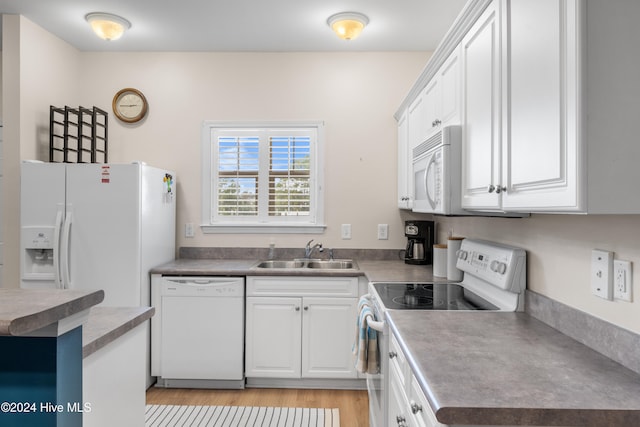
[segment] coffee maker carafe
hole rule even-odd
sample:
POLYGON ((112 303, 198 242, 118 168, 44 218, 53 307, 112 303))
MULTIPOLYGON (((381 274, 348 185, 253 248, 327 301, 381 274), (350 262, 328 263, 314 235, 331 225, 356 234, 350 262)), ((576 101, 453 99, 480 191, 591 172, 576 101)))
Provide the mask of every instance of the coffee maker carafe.
POLYGON ((435 223, 432 221, 405 221, 405 235, 408 239, 405 255, 405 263, 410 264, 432 264, 432 249, 434 241, 435 231, 435 223))

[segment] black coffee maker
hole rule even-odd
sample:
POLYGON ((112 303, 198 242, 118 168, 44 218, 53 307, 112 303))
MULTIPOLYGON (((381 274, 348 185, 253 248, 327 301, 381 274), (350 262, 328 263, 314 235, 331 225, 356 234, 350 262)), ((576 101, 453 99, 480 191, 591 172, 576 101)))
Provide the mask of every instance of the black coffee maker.
POLYGON ((432 264, 432 256, 435 233, 435 223, 432 221, 405 221, 405 235, 408 239, 405 255, 405 263, 410 264, 432 264))

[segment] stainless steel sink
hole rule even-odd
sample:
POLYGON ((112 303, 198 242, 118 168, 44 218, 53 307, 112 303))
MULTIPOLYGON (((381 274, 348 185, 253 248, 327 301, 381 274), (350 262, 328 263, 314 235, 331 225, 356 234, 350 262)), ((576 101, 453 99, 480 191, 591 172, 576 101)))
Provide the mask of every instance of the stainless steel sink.
POLYGON ((305 262, 300 260, 270 260, 268 261, 264 261, 260 262, 257 266, 259 268, 277 268, 282 269, 301 268, 305 267, 305 262))
POLYGON ((358 269, 357 264, 352 260, 348 259, 334 260, 302 259, 295 259, 293 260, 274 260, 262 261, 257 264, 255 268, 276 269, 299 269, 303 268, 314 269, 330 269, 337 270, 358 269))
POLYGON ((307 268, 318 269, 350 269, 357 268, 352 260, 324 260, 320 261, 312 261, 307 264, 307 268))

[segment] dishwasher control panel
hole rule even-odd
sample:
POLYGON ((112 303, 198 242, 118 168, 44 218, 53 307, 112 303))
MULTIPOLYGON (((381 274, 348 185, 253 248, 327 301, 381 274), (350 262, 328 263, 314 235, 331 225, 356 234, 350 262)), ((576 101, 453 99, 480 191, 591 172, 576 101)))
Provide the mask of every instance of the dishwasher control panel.
POLYGON ((165 276, 162 280, 162 295, 181 296, 193 296, 197 295, 202 296, 229 297, 244 297, 244 281, 234 277, 183 277, 185 276, 175 277, 165 276))

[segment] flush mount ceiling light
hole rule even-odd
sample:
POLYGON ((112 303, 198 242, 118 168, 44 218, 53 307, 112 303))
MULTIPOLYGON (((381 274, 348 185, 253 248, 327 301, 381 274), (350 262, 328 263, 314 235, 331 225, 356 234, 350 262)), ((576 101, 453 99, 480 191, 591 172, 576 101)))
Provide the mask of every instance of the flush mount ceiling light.
POLYGON ((99 13, 90 13, 85 16, 86 21, 90 24, 94 32, 101 38, 108 41, 119 39, 123 34, 127 30, 131 27, 131 23, 127 20, 119 16, 107 13, 97 12, 99 13))
POLYGON ((343 12, 332 15, 328 18, 327 23, 340 38, 346 40, 352 40, 359 36, 363 29, 369 22, 368 17, 360 13, 354 12, 343 12))

